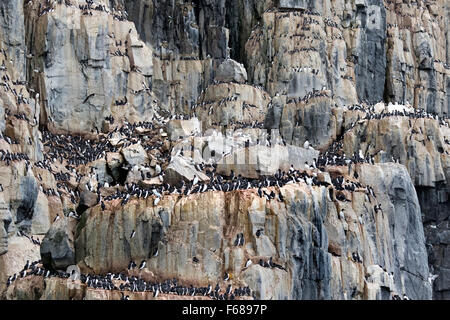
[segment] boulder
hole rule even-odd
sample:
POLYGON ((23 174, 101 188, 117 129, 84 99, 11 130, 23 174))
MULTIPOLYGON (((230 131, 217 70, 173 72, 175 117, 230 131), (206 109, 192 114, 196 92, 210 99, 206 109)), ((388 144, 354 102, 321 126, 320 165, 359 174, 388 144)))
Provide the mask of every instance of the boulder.
POLYGON ((216 73, 215 80, 221 82, 232 82, 245 83, 247 80, 247 73, 244 65, 237 62, 231 59, 227 59, 219 66, 216 73))
POLYGON ((110 169, 112 175, 115 180, 119 179, 120 175, 119 167, 120 169, 120 167, 124 161, 124 157, 120 153, 116 152, 110 152, 106 154, 106 159, 108 168, 110 169))
POLYGON ((74 235, 76 224, 76 220, 72 218, 62 217, 54 222, 42 242, 40 249, 41 257, 44 267, 57 270, 65 270, 69 266, 75 264, 74 235))
POLYGON ((175 156, 165 171, 164 182, 173 185, 175 185, 184 180, 185 182, 192 181, 195 175, 199 178, 199 181, 208 181, 209 177, 202 172, 197 171, 193 165, 185 158, 180 156, 175 156))
POLYGON ((122 150, 121 152, 124 157, 126 162, 132 166, 137 165, 141 165, 148 162, 149 161, 147 153, 141 144, 135 144, 123 149, 122 150))
POLYGON ((108 161, 103 158, 101 158, 91 163, 90 167, 93 168, 97 178, 97 183, 104 183, 106 182, 111 183, 114 179, 109 175, 108 170, 107 162, 108 161))
POLYGON ((169 135, 170 140, 173 141, 186 138, 187 137, 201 133, 201 123, 197 118, 193 118, 188 120, 170 120, 167 125, 167 131, 169 135))
POLYGON ((80 200, 79 207, 82 208, 89 208, 96 205, 97 203, 97 199, 98 195, 94 192, 88 191, 90 190, 84 190, 86 191, 82 191, 80 195, 80 200))

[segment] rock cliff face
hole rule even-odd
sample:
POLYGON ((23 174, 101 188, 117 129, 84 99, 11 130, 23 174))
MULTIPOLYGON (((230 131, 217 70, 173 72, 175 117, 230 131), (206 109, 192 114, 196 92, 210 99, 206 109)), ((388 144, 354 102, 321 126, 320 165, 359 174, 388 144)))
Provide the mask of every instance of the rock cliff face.
POLYGON ((450 209, 450 44, 448 1, 310 0, 183 1, 118 0, 6 1, 0 2, 0 296, 4 299, 120 299, 125 292, 132 299, 226 299, 225 287, 241 288, 232 297, 244 299, 450 299, 449 223, 450 209), (215 293, 199 294, 216 283, 222 288, 215 293), (132 287, 122 282, 124 276, 131 278, 132 287))
POLYGON ((328 190, 324 187, 289 185, 279 189, 285 198, 283 202, 260 198, 255 191, 211 192, 185 197, 168 196, 154 207, 152 199, 133 201, 123 207, 110 209, 102 212, 99 206, 94 207, 79 224, 76 242, 77 264, 87 273, 118 272, 126 268, 130 260, 136 261, 147 260, 149 271, 162 278, 181 277, 188 282, 203 285, 219 281, 224 272, 228 272, 236 284, 247 283, 261 299, 365 299, 381 298, 391 292, 411 292, 412 299, 426 299, 431 297, 431 288, 427 280, 428 275, 427 256, 418 200, 407 172, 403 166, 385 164, 378 166, 363 165, 357 168, 362 181, 370 183, 383 204, 383 213, 375 213, 370 203, 364 200, 364 192, 353 192, 350 205, 328 200, 328 190), (288 270, 270 269, 258 266, 258 259, 273 256, 288 270), (242 247, 235 247, 233 243, 237 233, 243 233, 247 243, 242 247), (368 277, 369 268, 378 268, 382 279, 368 277), (355 251, 361 256, 362 264, 350 258, 355 251), (340 220, 338 212, 344 208, 345 218, 340 220), (264 229, 264 235, 255 236, 257 229, 264 229), (255 263, 246 268, 245 264, 249 258, 255 263), (133 229, 137 235, 132 239, 128 239, 133 229), (200 261, 192 262, 194 256, 200 261))

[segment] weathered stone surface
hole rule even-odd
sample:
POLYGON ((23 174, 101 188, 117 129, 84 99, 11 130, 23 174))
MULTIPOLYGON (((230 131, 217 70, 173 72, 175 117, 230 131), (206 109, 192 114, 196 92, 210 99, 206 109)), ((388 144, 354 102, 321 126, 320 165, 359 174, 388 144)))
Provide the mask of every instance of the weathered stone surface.
POLYGON ((270 147, 259 145, 251 146, 247 148, 240 148, 232 151, 232 153, 224 157, 217 165, 217 172, 229 176, 232 169, 236 175, 240 174, 244 177, 251 178, 257 178, 261 176, 268 176, 273 175, 280 170, 288 172, 292 164, 297 169, 304 169, 306 162, 312 164, 314 158, 318 158, 319 152, 315 150, 301 148, 290 145, 284 146, 278 144, 270 147))
POLYGON ((102 212, 98 206, 90 210, 80 227, 77 242, 77 262, 84 271, 106 272, 123 270, 131 260, 138 261, 147 260, 149 269, 161 278, 169 278, 181 274, 188 281, 203 283, 219 281, 224 271, 229 272, 235 282, 251 285, 257 296, 266 299, 350 299, 365 298, 390 299, 391 294, 406 294, 413 299, 431 299, 431 287, 426 279, 428 272, 427 259, 422 228, 420 221, 420 208, 409 176, 404 166, 384 164, 379 166, 362 165, 357 168, 365 183, 372 182, 378 201, 383 204, 383 213, 376 215, 369 202, 364 200, 364 192, 355 192, 349 205, 327 200, 328 189, 296 184, 288 185, 280 189, 285 199, 284 204, 275 200, 267 201, 256 194, 256 189, 228 193, 211 192, 185 197, 166 195, 156 207, 152 205, 152 199, 133 201, 118 210, 102 212), (261 268, 257 263, 259 258, 266 259, 272 255, 278 263, 286 266, 287 270, 261 268), (348 227, 347 235, 336 231, 343 228, 342 221, 338 218, 337 211, 343 204, 348 212, 346 216, 348 227), (244 232, 246 244, 242 249, 233 246, 236 233, 244 232), (341 256, 332 258, 328 250, 329 242, 333 242, 340 247, 341 256), (364 263, 360 264, 351 259, 351 252, 359 252, 364 263), (245 256, 254 259, 254 263, 249 269, 242 268, 246 260, 245 256), (255 231, 262 227, 264 231, 262 239, 255 237, 255 231), (379 270, 385 268, 387 273, 393 272, 393 281, 379 270), (331 284, 337 281, 345 288, 335 287, 331 284), (137 231, 134 239, 129 238, 132 230, 137 231), (191 263, 194 255, 201 263, 191 263), (397 234, 396 230, 411 230, 397 234), (365 281, 365 268, 369 270, 365 281), (316 287, 315 282, 321 283, 320 288, 316 287), (112 243, 113 249, 105 250, 112 243), (334 259, 341 260, 337 266, 334 259), (365 213, 363 207, 370 208, 365 213), (92 232, 100 229, 105 231, 92 232))
MULTIPOLYGON (((31 261, 36 261, 40 259, 39 246, 35 245, 25 237, 20 237, 14 236, 9 238, 8 252, 0 255, 0 291, 4 290, 6 286, 7 279, 9 275, 18 274, 23 268, 28 260, 31 261)), ((36 236, 37 239, 42 239, 42 237, 36 236)))
POLYGON ((88 190, 84 190, 86 191, 82 191, 80 195, 80 206, 86 208, 88 208, 94 206, 96 203, 97 205, 97 194, 88 190))
POLYGON ((183 181, 187 182, 192 181, 196 175, 200 181, 205 181, 209 180, 208 176, 207 176, 202 172, 196 170, 193 164, 185 158, 181 156, 178 156, 173 158, 171 162, 168 166, 165 171, 164 182, 168 183, 172 185, 176 185, 183 181))
POLYGON ((151 58, 152 56, 152 49, 145 45, 145 43, 138 39, 137 34, 127 34, 127 40, 128 56, 130 60, 130 67, 138 70, 145 76, 153 76, 153 63, 151 58))
POLYGON ((309 4, 314 2, 315 1, 305 0, 276 0, 276 4, 277 3, 279 8, 284 9, 307 9, 309 8, 309 4))
POLYGON ((40 82, 41 101, 45 109, 46 118, 40 119, 55 130, 82 133, 101 128, 105 117, 112 115, 121 116, 125 107, 125 113, 128 117, 137 119, 152 115, 151 96, 144 91, 135 94, 131 92, 142 90, 142 82, 148 83, 146 77, 153 75, 152 50, 137 39, 137 33, 132 22, 115 20, 112 14, 104 11, 93 10, 86 16, 77 6, 55 5, 55 10, 38 17, 32 10, 35 6, 37 12, 38 2, 28 6, 27 18, 35 24, 29 35, 37 45, 33 49, 33 69, 32 78, 40 82), (116 101, 123 100, 127 99, 127 105, 116 107, 116 101), (46 57, 45 61, 41 58, 44 52, 46 57))
POLYGON ((122 154, 126 162, 132 166, 138 165, 142 165, 146 163, 149 161, 147 153, 141 144, 135 144, 121 150, 121 154, 122 154))
POLYGON ((384 92, 386 75, 386 55, 385 44, 387 36, 386 31, 386 11, 383 1, 377 0, 367 0, 356 6, 355 20, 357 21, 361 30, 356 39, 356 46, 353 50, 352 54, 358 58, 355 64, 355 75, 356 89, 360 100, 376 103, 382 100, 384 92))
POLYGON ((437 150, 444 150, 448 148, 445 144, 444 139, 450 132, 449 127, 441 126, 435 119, 418 119, 414 121, 406 118, 388 117, 378 121, 364 122, 353 129, 345 133, 343 145, 346 154, 353 154, 362 150, 367 154, 373 155, 380 151, 375 157, 377 162, 392 162, 392 158, 399 159, 400 163, 405 165, 416 186, 435 187, 437 183, 444 181, 448 181, 449 173, 449 168, 448 157, 442 157, 442 153, 437 150))
POLYGON ((112 175, 115 180, 118 180, 120 176, 120 172, 119 168, 120 168, 124 161, 124 157, 119 153, 115 152, 117 153, 107 153, 106 156, 106 160, 108 167, 111 172, 112 175))
POLYGON ((208 86, 203 94, 199 98, 197 106, 195 110, 197 116, 202 122, 204 130, 208 129, 211 125, 230 125, 237 122, 250 125, 256 122, 263 123, 265 118, 266 113, 271 100, 269 95, 262 89, 251 85, 234 83, 221 83, 208 86))
POLYGON ((71 218, 62 217, 53 223, 43 240, 40 248, 40 252, 43 264, 47 268, 55 270, 65 270, 70 265, 75 264, 75 259, 74 236, 76 224, 76 220, 71 218))
POLYGON ((185 138, 190 136, 195 135, 201 132, 201 124, 197 118, 193 118, 188 120, 172 120, 168 122, 167 127, 167 132, 171 140, 174 141, 185 138))
POLYGON ((26 175, 21 174, 25 169, 25 163, 22 162, 15 166, 0 166, 0 183, 3 188, 4 201, 6 202, 13 217, 14 223, 12 227, 16 229, 20 228, 28 231, 31 226, 31 221, 33 216, 34 208, 38 194, 38 188, 37 183, 33 174, 30 170, 26 175))
POLYGON ((5 200, 1 199, 0 206, 0 255, 1 255, 5 254, 8 250, 8 235, 10 231, 9 227, 10 227, 12 220, 12 216, 8 205, 3 201, 5 200))
POLYGON ((31 233, 36 234, 45 235, 49 229, 51 224, 51 210, 49 205, 49 201, 45 195, 41 192, 39 192, 35 203, 33 217, 31 223, 31 233))
POLYGON ((216 73, 215 80, 221 82, 230 82, 245 83, 247 79, 247 73, 243 65, 231 59, 227 59, 218 66, 216 73))
POLYGON ((24 14, 23 5, 20 1, 8 0, 0 2, 0 36, 5 46, 3 47, 8 53, 11 59, 15 61, 15 71, 17 72, 16 76, 25 79, 25 54, 26 50, 25 41, 25 33, 24 14))

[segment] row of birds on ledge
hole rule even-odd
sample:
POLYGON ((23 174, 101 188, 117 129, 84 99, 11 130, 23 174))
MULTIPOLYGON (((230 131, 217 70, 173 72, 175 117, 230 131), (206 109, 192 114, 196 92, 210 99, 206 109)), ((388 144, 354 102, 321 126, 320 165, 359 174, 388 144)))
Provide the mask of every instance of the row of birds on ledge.
MULTIPOLYGON (((198 287, 191 285, 184 285, 176 278, 170 279, 160 282, 145 281, 140 277, 134 276, 124 272, 116 273, 108 273, 105 275, 79 274, 75 268, 69 272, 59 271, 52 271, 43 267, 42 260, 31 262, 28 260, 20 273, 8 277, 7 282, 7 288, 17 280, 32 276, 40 276, 45 279, 50 278, 56 278, 72 280, 72 282, 79 281, 88 287, 88 288, 121 292, 121 300, 129 300, 130 296, 124 293, 131 292, 152 292, 155 299, 160 294, 184 296, 203 296, 218 300, 234 300, 241 297, 251 297, 256 298, 255 293, 247 286, 233 288, 232 284, 228 284, 223 291, 218 282, 214 287, 210 284, 205 287, 198 287)), ((230 280, 229 274, 225 273, 222 280, 226 282, 230 280)), ((145 260, 139 265, 139 270, 143 270, 146 266, 145 260)), ((128 270, 132 270, 137 266, 131 261, 128 270)))
MULTIPOLYGON (((223 290, 218 283, 213 287, 210 283, 208 286, 198 287, 192 285, 184 285, 176 278, 170 279, 160 282, 150 281, 146 281, 139 277, 130 274, 137 265, 131 261, 127 272, 113 273, 108 273, 105 275, 96 275, 79 273, 75 268, 65 271, 52 271, 43 267, 42 260, 31 262, 27 260, 26 264, 19 273, 8 277, 6 285, 8 288, 17 280, 33 276, 45 279, 53 278, 66 279, 68 281, 80 283, 91 289, 97 290, 120 291, 121 296, 121 300, 130 300, 130 293, 139 293, 150 292, 156 299, 160 294, 184 296, 201 296, 216 300, 234 300, 243 297, 252 297, 255 301, 257 298, 255 292, 251 290, 249 286, 242 286, 234 288, 232 284, 227 285, 223 290)), ((280 267, 270 259, 268 263, 264 263, 260 259, 260 265, 269 268, 280 267)), ((394 294, 391 298, 393 300, 411 300, 405 293, 402 298, 398 294, 394 294)), ((223 280, 226 284, 231 278, 228 273, 224 273, 223 280)), ((141 272, 146 266, 145 260, 138 267, 141 272)))
MULTIPOLYGON (((210 182, 203 182, 195 175, 193 180, 188 182, 182 181, 176 185, 172 185, 165 183, 160 185, 142 186, 136 183, 126 183, 124 188, 117 188, 115 193, 102 198, 100 188, 97 189, 98 201, 101 205, 102 210, 106 209, 105 201, 111 201, 117 199, 122 199, 121 205, 125 205, 132 197, 142 198, 144 199, 154 196, 154 205, 158 204, 163 195, 181 195, 188 196, 192 194, 203 193, 209 191, 221 191, 226 192, 240 190, 256 189, 259 197, 269 200, 276 199, 279 201, 284 201, 283 195, 279 191, 277 195, 272 189, 269 194, 265 188, 276 187, 280 188, 288 184, 302 183, 312 186, 322 186, 327 187, 333 184, 334 189, 338 191, 346 190, 353 191, 366 188, 359 183, 349 180, 345 180, 343 176, 331 179, 331 184, 319 178, 317 172, 313 171, 309 174, 307 170, 313 170, 315 166, 310 166, 306 163, 305 171, 297 170, 292 165, 288 172, 279 170, 275 175, 256 179, 245 178, 241 175, 235 175, 232 169, 229 176, 223 176, 216 173, 216 165, 205 165, 201 166, 210 177, 210 182)), ((343 201, 350 201, 341 194, 337 194, 337 199, 343 201)), ((330 188, 330 200, 333 200, 334 191, 330 188)))

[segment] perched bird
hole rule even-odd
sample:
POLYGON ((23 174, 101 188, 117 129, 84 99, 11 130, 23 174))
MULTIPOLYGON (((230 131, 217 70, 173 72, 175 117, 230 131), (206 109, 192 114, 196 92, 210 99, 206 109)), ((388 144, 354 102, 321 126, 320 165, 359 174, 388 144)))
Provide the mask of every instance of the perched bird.
POLYGON ((239 243, 238 244, 239 246, 243 246, 245 242, 244 238, 244 234, 242 233, 240 233, 239 243))
POLYGON ((130 261, 129 265, 128 266, 128 270, 132 270, 133 268, 137 266, 134 261, 130 261))
POLYGON ((258 190, 258 194, 261 199, 263 197, 263 193, 261 187, 259 187, 258 190))
POLYGON ((430 284, 431 286, 435 280, 439 275, 434 275, 430 274, 429 278, 428 276, 428 280, 430 284))
POLYGON ((232 289, 232 285, 230 284, 229 284, 226 289, 226 292, 225 292, 228 296, 230 294, 232 289))
POLYGON ((339 212, 339 217, 341 220, 345 220, 344 208, 343 210, 342 208, 339 212))
POLYGON ((236 238, 234 242, 234 246, 238 246, 240 242, 240 237, 239 233, 236 237, 236 238))
POLYGON ((257 238, 258 237, 259 238, 260 237, 263 230, 264 229, 258 229, 255 234, 257 238))

